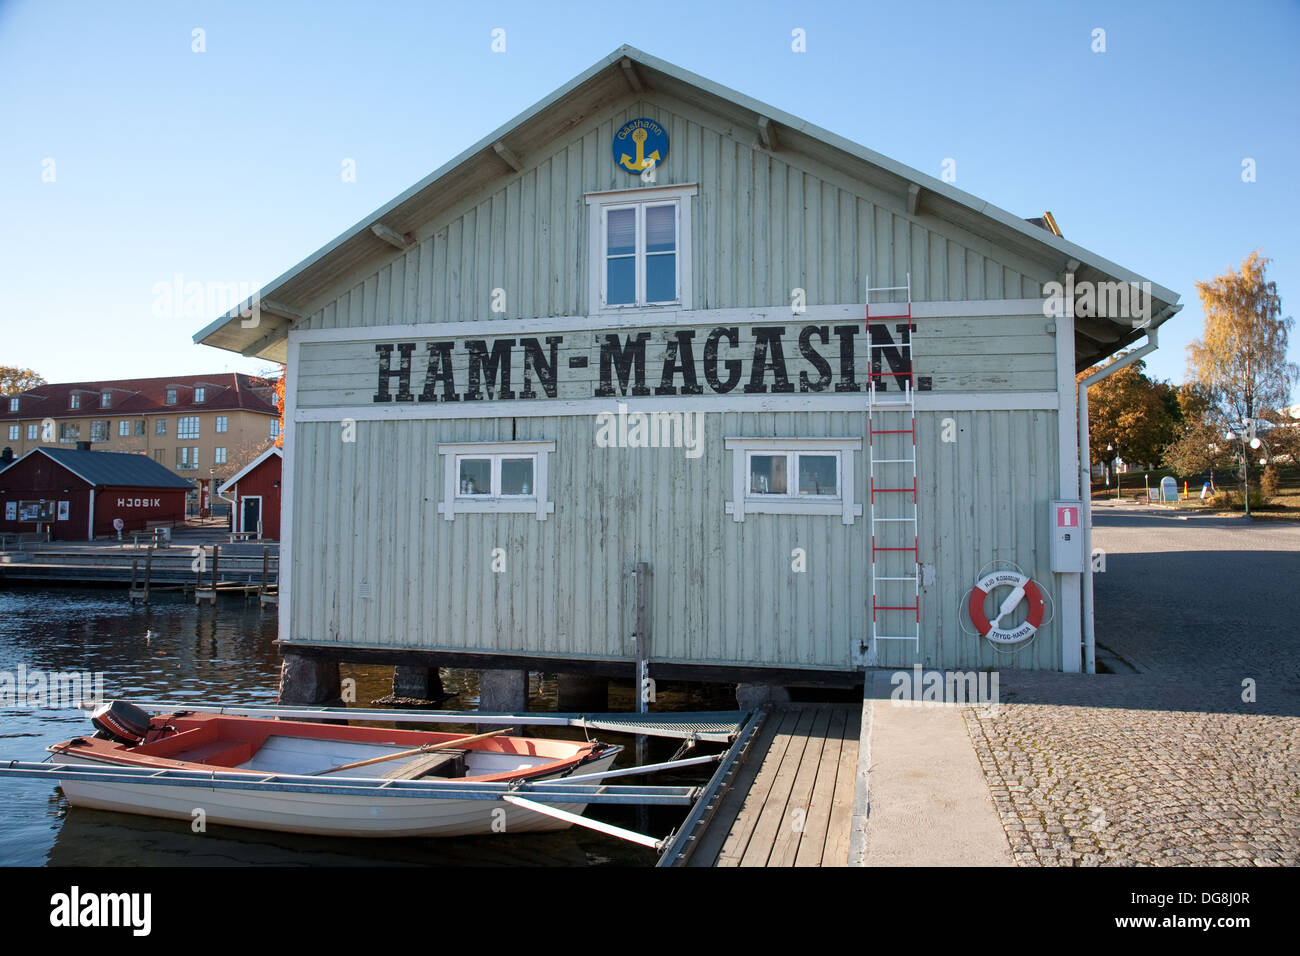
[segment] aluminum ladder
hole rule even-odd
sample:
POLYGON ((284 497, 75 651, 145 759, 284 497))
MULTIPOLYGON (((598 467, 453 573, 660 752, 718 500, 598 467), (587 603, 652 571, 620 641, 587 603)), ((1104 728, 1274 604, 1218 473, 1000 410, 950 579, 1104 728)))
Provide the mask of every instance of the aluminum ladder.
POLYGON ((869 423, 868 461, 871 534, 871 629, 866 661, 868 666, 878 665, 880 641, 911 641, 919 655, 920 581, 916 447, 915 376, 912 347, 912 326, 910 272, 904 286, 871 287, 868 279, 866 293, 866 320, 870 361, 868 419, 869 423), (873 335, 873 325, 904 319, 907 333, 897 342, 888 335, 873 335), (906 359, 901 370, 891 361, 889 371, 882 368, 882 352, 887 349, 906 359), (906 302, 878 302, 874 313, 871 294, 906 294, 906 302), (888 387, 892 378, 894 391, 888 387))

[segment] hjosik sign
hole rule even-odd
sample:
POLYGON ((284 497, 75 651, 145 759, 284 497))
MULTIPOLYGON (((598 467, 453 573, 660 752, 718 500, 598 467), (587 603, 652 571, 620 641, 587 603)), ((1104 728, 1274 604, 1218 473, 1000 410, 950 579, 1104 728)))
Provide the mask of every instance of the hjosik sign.
MULTIPOLYGON (((559 334, 531 337, 384 343, 374 345, 378 373, 372 402, 444 402, 628 396, 650 396, 862 392, 873 381, 878 391, 901 390, 912 374, 910 340, 914 326, 898 323, 892 332, 881 323, 870 324, 870 368, 860 368, 864 324, 785 326, 724 326, 700 329, 559 334)), ((914 389, 931 390, 930 378, 915 377, 914 389)))

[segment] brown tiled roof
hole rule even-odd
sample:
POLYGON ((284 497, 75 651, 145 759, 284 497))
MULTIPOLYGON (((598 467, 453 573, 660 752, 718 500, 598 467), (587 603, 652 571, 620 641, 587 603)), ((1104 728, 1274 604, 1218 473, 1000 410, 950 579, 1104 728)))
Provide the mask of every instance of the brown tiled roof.
POLYGON ((207 375, 182 375, 173 377, 47 384, 0 399, 0 420, 110 416, 115 417, 186 412, 241 410, 272 415, 277 414, 272 393, 273 381, 241 373, 219 373, 207 375), (70 397, 75 391, 83 394, 80 408, 70 408, 70 397), (168 405, 165 400, 167 388, 177 389, 177 403, 168 405), (105 390, 111 393, 111 407, 101 409, 100 396, 105 390), (205 400, 199 404, 194 401, 195 387, 205 387, 205 400), (20 398, 18 412, 9 411, 11 397, 20 398))

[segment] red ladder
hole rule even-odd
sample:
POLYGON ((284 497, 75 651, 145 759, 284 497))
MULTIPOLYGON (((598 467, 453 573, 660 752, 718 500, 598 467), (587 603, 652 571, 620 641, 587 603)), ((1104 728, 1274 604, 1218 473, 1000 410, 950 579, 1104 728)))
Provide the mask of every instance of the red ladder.
POLYGON ((867 287, 866 316, 870 364, 869 407, 869 468, 872 590, 871 595, 871 634, 867 657, 868 666, 879 664, 878 647, 880 641, 912 641, 918 654, 920 617, 919 580, 918 486, 916 460, 915 367, 912 357, 910 272, 905 286, 879 287, 867 287), (907 341, 894 342, 886 335, 878 345, 872 333, 872 324, 901 319, 908 321, 907 341), (906 350, 906 371, 877 371, 878 349, 906 350), (907 302, 879 303, 889 314, 872 314, 871 293, 906 293, 907 302), (877 375, 890 376, 899 392, 890 393, 887 380, 877 390, 877 375))

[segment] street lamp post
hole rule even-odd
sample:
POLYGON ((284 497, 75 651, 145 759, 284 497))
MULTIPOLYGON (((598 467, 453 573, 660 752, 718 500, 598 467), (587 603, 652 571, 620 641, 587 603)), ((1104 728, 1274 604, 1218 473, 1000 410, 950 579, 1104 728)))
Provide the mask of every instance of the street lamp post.
MULTIPOLYGON (((1237 430, 1229 430, 1225 437, 1230 441, 1236 440, 1240 443, 1243 474, 1244 500, 1244 512, 1246 517, 1250 518, 1249 501, 1249 476, 1250 460, 1248 455, 1247 446, 1252 450, 1257 450, 1264 446, 1267 455, 1271 455, 1271 451, 1268 447, 1266 442, 1255 434, 1256 424, 1254 420, 1245 420, 1233 423, 1237 430)), ((1260 458, 1261 465, 1267 464, 1268 458, 1260 458)))
POLYGON ((1120 456, 1120 450, 1117 442, 1107 444, 1107 451, 1114 451, 1114 455, 1112 459, 1112 466, 1115 470, 1116 484, 1116 499, 1118 502, 1121 498, 1121 482, 1118 464, 1120 456))

